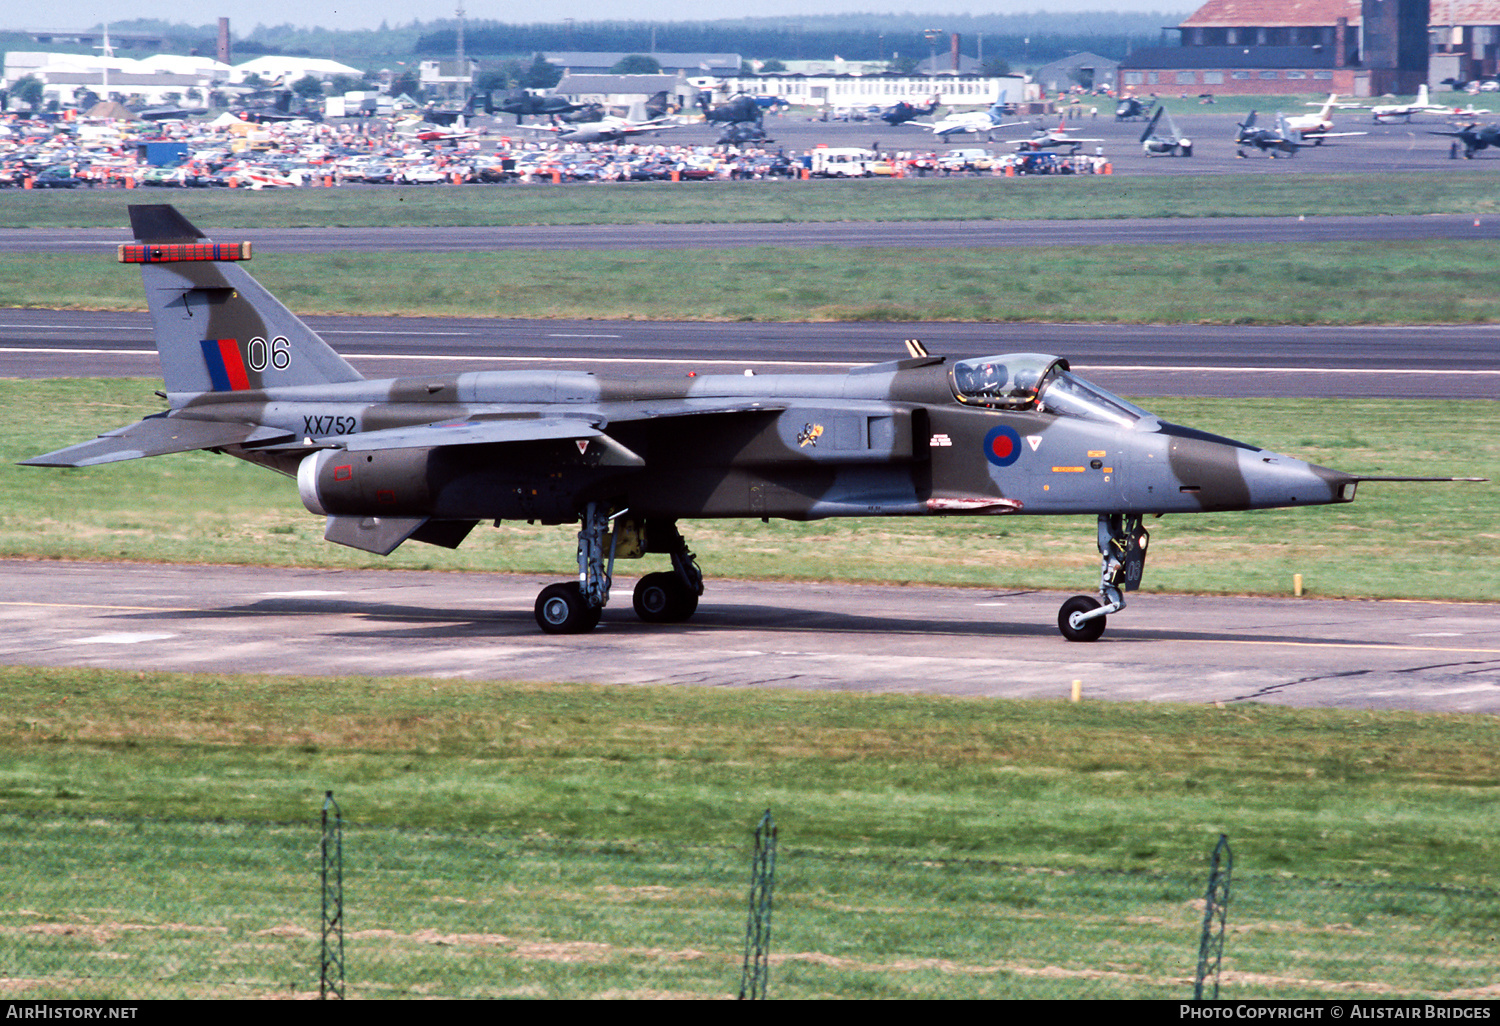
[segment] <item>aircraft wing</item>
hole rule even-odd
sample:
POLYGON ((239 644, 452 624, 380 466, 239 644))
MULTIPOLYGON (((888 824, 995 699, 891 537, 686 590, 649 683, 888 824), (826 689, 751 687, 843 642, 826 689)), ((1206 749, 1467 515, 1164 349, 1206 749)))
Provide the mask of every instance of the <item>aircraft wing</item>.
POLYGON ((274 441, 293 437, 282 429, 246 423, 204 421, 158 414, 136 423, 106 433, 92 440, 23 461, 21 465, 56 467, 83 467, 159 455, 240 444, 274 441))
POLYGON ((512 417, 492 419, 475 419, 368 431, 346 436, 338 440, 350 452, 391 449, 517 443, 568 439, 576 441, 597 440, 616 452, 627 465, 644 465, 641 458, 605 435, 601 427, 604 417, 596 416, 592 418, 558 417, 512 417))

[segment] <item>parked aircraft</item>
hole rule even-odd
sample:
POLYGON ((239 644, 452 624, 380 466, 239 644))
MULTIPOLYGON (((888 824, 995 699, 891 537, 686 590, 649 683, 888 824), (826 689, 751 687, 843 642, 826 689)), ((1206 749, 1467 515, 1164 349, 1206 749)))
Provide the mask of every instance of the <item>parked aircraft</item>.
POLYGON ((1014 127, 1025 122, 1003 122, 1006 91, 1002 90, 997 99, 987 110, 961 113, 952 113, 935 122, 910 122, 930 129, 935 136, 946 141, 952 136, 958 134, 984 134, 988 139, 993 131, 1000 128, 1014 127))
POLYGON ((938 95, 933 95, 926 107, 921 107, 902 101, 882 110, 879 115, 882 120, 893 127, 912 121, 917 117, 935 113, 939 104, 938 95))
POLYGON ((763 127, 755 122, 737 122, 725 126, 719 135, 716 141, 718 145, 733 145, 737 146, 751 143, 762 144, 773 142, 772 138, 767 135, 763 127))
POLYGON ((1252 145, 1274 159, 1278 153, 1284 153, 1288 156, 1295 156, 1298 149, 1315 144, 1303 140, 1301 134, 1291 129, 1284 115, 1277 113, 1275 127, 1256 127, 1257 112, 1252 110, 1248 115, 1245 122, 1239 123, 1235 142, 1239 148, 1236 155, 1245 157, 1244 147, 1252 145))
POLYGON ((1134 97, 1123 97, 1118 101, 1115 111, 1115 122, 1145 120, 1152 116, 1151 102, 1134 97))
POLYGON ((1293 115, 1284 115, 1287 126, 1302 135, 1306 139, 1316 142, 1316 138, 1332 131, 1332 112, 1337 106, 1337 94, 1331 94, 1321 105, 1310 102, 1309 106, 1321 106, 1317 114, 1293 115))
POLYGON ((1146 156, 1158 156, 1162 155, 1192 157, 1192 141, 1179 133, 1170 115, 1164 106, 1158 105, 1140 138, 1146 156))
POLYGON ((762 122, 764 111, 752 96, 743 93, 728 103, 716 107, 711 105, 709 97, 706 93, 699 93, 697 99, 698 104, 707 122, 728 124, 749 122, 758 124, 762 122))
POLYGON ((1006 141, 1017 145, 1018 151, 1036 151, 1036 150, 1068 147, 1068 153, 1077 153, 1085 143, 1104 143, 1105 139, 1095 138, 1080 138, 1069 135, 1070 130, 1065 121, 1061 121, 1055 129, 1042 128, 1034 131, 1031 137, 1024 139, 1012 139, 1006 141))
POLYGON ((570 126, 557 123, 547 126, 522 126, 529 130, 554 132, 558 141, 582 143, 619 142, 634 135, 682 127, 679 123, 667 118, 645 121, 607 115, 599 120, 570 126))
POLYGON ((1463 146, 1465 159, 1473 159, 1476 152, 1492 147, 1500 148, 1500 124, 1491 124, 1481 128, 1475 122, 1471 124, 1447 131, 1429 130, 1429 134, 1451 137, 1459 141, 1463 146))
POLYGON ((474 93, 470 95, 462 108, 440 108, 431 104, 420 112, 422 120, 441 127, 452 127, 481 112, 487 115, 493 115, 495 111, 491 94, 487 92, 482 94, 474 93))
POLYGON ((1450 107, 1430 103, 1427 84, 1423 82, 1419 87, 1415 102, 1410 104, 1398 104, 1378 105, 1370 107, 1374 121, 1378 123, 1409 123, 1412 115, 1423 114, 1445 115, 1449 113, 1450 107))
POLYGON ((1028 352, 949 361, 908 340, 909 358, 838 373, 626 377, 591 371, 492 371, 368 381, 247 273, 248 243, 213 243, 169 204, 129 207, 136 243, 120 246, 119 260, 140 265, 161 361, 167 409, 97 438, 24 461, 29 466, 82 467, 192 450, 226 454, 294 477, 306 509, 325 518, 325 539, 383 556, 410 539, 453 549, 484 519, 579 523, 577 579, 543 588, 533 610, 539 628, 555 635, 593 630, 608 600, 616 561, 651 554, 667 556, 672 569, 646 574, 634 588, 633 609, 647 623, 685 621, 698 607, 704 578, 677 524, 683 518, 780 518, 1040 514, 1093 514, 1101 560, 1099 595, 1070 597, 1058 612, 1059 629, 1069 641, 1093 641, 1140 583, 1150 539, 1142 520, 1160 514, 1348 503, 1363 481, 1387 480, 1331 470, 1161 419, 1073 374, 1066 359, 1028 352))
POLYGON ((497 107, 501 112, 515 114, 517 125, 521 124, 524 117, 529 115, 550 117, 580 110, 587 105, 573 102, 563 96, 555 95, 538 95, 523 89, 517 88, 508 92, 497 107))

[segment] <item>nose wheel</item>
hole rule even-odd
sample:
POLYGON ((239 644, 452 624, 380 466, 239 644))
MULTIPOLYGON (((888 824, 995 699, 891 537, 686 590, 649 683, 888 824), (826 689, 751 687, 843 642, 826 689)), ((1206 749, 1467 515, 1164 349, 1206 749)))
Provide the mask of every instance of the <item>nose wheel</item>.
POLYGON ((1107 616, 1125 608, 1125 592, 1136 590, 1143 574, 1146 551, 1149 545, 1149 534, 1141 525, 1141 517, 1118 514, 1101 514, 1098 519, 1098 546, 1101 554, 1100 601, 1088 596, 1074 596, 1062 604, 1058 616, 1058 627, 1064 638, 1071 642, 1090 642, 1098 640, 1105 630, 1107 616))
POLYGON ((1064 638, 1072 642, 1091 642, 1099 639, 1106 627, 1106 614, 1100 613, 1089 619, 1079 620, 1080 615, 1101 609, 1101 602, 1089 596, 1080 595, 1070 598, 1061 606, 1058 616, 1058 626, 1064 638))

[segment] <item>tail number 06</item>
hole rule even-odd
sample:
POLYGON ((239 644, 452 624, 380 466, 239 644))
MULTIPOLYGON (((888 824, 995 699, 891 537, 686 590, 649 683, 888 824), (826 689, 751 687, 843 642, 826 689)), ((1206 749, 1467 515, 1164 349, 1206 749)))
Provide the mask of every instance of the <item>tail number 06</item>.
POLYGON ((277 336, 268 343, 263 337, 255 337, 248 342, 246 355, 249 369, 258 372, 266 370, 268 366, 280 370, 286 370, 291 362, 291 352, 289 340, 283 336, 277 336))

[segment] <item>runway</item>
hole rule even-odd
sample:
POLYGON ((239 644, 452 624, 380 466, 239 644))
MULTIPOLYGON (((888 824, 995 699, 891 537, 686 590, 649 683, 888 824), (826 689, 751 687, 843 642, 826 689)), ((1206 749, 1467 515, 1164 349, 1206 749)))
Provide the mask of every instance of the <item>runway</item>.
POLYGON ((557 637, 539 634, 531 615, 536 592, 553 579, 516 575, 0 561, 0 663, 161 671, 421 677, 438 687, 448 678, 926 693, 968 697, 1066 699, 1076 679, 1086 700, 1280 705, 1500 713, 1500 626, 1490 605, 1140 595, 1113 618, 1102 641, 1082 646, 1062 641, 1054 622, 1063 594, 969 589, 711 581, 698 614, 685 625, 647 626, 629 608, 630 579, 618 577, 613 601, 593 634, 557 637))
MULTIPOLYGON (((233 229, 202 228, 221 240, 250 241, 257 253, 320 254, 343 252, 411 253, 718 249, 756 247, 925 248, 999 249, 1048 247, 1149 246, 1257 243, 1291 246, 1331 242, 1500 241, 1500 216, 1444 215, 1365 217, 1318 217, 1300 217, 1155 218, 1058 220, 809 222, 709 224, 635 224, 486 226, 233 229)), ((129 230, 121 229, 31 229, 0 233, 0 253, 103 253, 132 240, 129 230)), ((751 183, 736 183, 737 188, 768 187, 751 183)), ((174 193, 149 197, 165 203, 174 193)))
MULTIPOLYGON (((1500 325, 1306 327, 1284 326, 929 323, 732 323, 617 321, 536 321, 475 318, 339 317, 306 317, 306 321, 369 378, 547 367, 631 374, 787 370, 833 370, 904 357, 903 338, 922 338, 933 353, 967 356, 998 352, 1050 352, 1068 358, 1079 373, 1118 393, 1134 396, 1473 398, 1500 397, 1500 325)), ((0 309, 0 377, 157 376, 159 372, 148 314, 0 309)))

